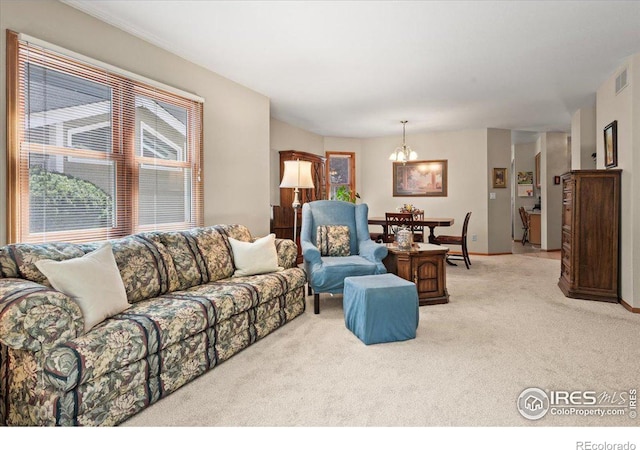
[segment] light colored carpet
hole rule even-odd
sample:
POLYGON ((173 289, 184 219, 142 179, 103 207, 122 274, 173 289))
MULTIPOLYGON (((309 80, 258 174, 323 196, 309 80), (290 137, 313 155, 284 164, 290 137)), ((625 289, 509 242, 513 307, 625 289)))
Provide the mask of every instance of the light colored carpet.
POLYGON ((401 342, 365 346, 344 325, 341 296, 321 296, 321 315, 313 315, 312 300, 309 296, 306 313, 124 423, 124 426, 537 426, 637 426, 639 422, 626 416, 612 417, 547 416, 535 422, 524 419, 516 409, 517 397, 526 388, 619 392, 639 387, 640 315, 629 313, 621 305, 564 298, 557 285, 560 261, 516 255, 473 257, 471 271, 462 266, 446 268, 450 304, 421 307, 417 339, 401 342))

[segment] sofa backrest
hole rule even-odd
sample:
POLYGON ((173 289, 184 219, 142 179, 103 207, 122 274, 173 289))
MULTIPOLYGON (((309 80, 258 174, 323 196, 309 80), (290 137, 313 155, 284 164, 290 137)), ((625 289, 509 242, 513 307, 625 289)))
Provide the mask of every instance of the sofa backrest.
POLYGON ((148 235, 156 242, 160 242, 167 250, 170 255, 177 272, 177 288, 172 290, 181 290, 205 283, 230 277, 234 272, 232 253, 227 237, 231 236, 238 240, 251 241, 251 235, 248 229, 241 225, 218 225, 211 227, 195 228, 190 230, 171 232, 159 232, 148 235))
MULTIPOLYGON (((227 236, 244 241, 251 241, 251 234, 244 225, 218 225, 175 232, 155 232, 141 233, 110 241, 125 288, 129 302, 133 303, 204 283, 230 277, 234 272, 233 256, 227 236)), ((35 266, 35 262, 42 259, 64 260, 79 257, 98 248, 101 242, 93 242, 82 244, 58 243, 36 244, 13 244, 0 248, 0 277, 22 278, 49 286, 47 279, 35 266)))

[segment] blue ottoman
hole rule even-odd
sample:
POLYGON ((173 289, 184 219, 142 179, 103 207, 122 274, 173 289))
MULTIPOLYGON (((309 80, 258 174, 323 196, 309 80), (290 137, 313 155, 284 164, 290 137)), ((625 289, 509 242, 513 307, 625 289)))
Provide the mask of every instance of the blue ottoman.
POLYGON ((418 311, 419 305, 417 289, 414 283, 407 281, 392 274, 382 274, 344 278, 343 307, 346 327, 350 330, 363 342, 367 345, 371 344, 406 340, 415 338, 419 319, 418 311))

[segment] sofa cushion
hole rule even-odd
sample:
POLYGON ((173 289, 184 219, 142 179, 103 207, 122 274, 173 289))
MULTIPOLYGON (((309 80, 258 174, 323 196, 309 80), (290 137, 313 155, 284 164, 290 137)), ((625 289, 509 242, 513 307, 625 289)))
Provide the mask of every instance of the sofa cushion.
POLYGON ((176 288, 169 291, 182 290, 207 282, 207 270, 205 261, 198 248, 195 238, 188 233, 180 232, 162 232, 156 234, 156 238, 163 244, 171 258, 176 269, 177 275, 177 284, 176 288))
POLYGON ((275 244, 275 234, 268 234, 270 235, 258 239, 253 242, 244 242, 228 237, 233 253, 235 271, 233 277, 254 275, 285 270, 278 266, 278 255, 275 244))
MULTIPOLYGON (((110 241, 113 251, 126 291, 129 304, 149 299, 168 292, 177 287, 177 279, 176 270, 172 260, 167 256, 168 252, 161 252, 158 243, 153 241, 148 235, 144 233, 110 241)), ((82 249, 86 252, 96 249, 101 243, 92 243, 88 244, 81 244, 82 249)))
POLYGON ((194 240, 198 250, 203 259, 205 272, 203 278, 205 283, 231 277, 234 271, 230 245, 225 235, 225 231, 220 227, 207 227, 203 228, 197 228, 182 232, 187 236, 194 240))
MULTIPOLYGON (((14 244, 7 246, 8 252, 15 262, 15 266, 17 270, 17 276, 24 279, 48 286, 50 285, 47 279, 36 266, 34 262, 44 259, 59 261, 80 257, 85 254, 82 248, 78 245, 67 243, 49 243, 47 244, 14 244)), ((11 271, 11 264, 7 261, 2 266, 8 266, 6 270, 11 271)))
POLYGON ((18 269, 16 263, 11 254, 9 246, 0 247, 0 278, 13 278, 18 277, 18 269))
POLYGON ((225 224, 221 225, 216 225, 214 228, 218 230, 222 234, 225 236, 234 238, 234 239, 247 242, 252 241, 252 237, 250 231, 246 226, 239 224, 225 224))
MULTIPOLYGON (((303 269, 293 268, 282 272, 229 279, 194 287, 186 291, 178 291, 149 300, 137 302, 124 312, 106 320, 85 334, 56 347, 47 356, 44 364, 49 382, 58 389, 68 391, 79 385, 158 352, 235 316, 243 319, 243 323, 248 323, 243 315, 253 308, 282 296, 294 289, 304 286, 306 278, 303 269)), ((255 313, 252 320, 256 320, 255 313)))
POLYGON ((248 310, 270 299, 283 295, 289 291, 304 285, 306 278, 304 271, 298 267, 280 272, 219 280, 218 282, 194 287, 186 291, 173 293, 175 295, 186 295, 199 297, 211 300, 215 308, 216 317, 218 322, 225 320, 232 316, 248 310))
POLYGON ((67 391, 77 386, 102 375, 133 363, 152 354, 156 353, 169 346, 201 332, 214 324, 215 318, 214 307, 205 299, 198 298, 165 296, 137 303, 123 313, 119 314, 97 326, 85 334, 69 341, 52 350, 45 359, 45 369, 51 384, 60 389, 67 391))
POLYGON ((84 320, 84 331, 88 332, 93 327, 107 318, 123 311, 129 307, 126 293, 110 244, 106 243, 100 248, 81 257, 62 261, 40 260, 35 263, 39 270, 44 274, 55 289, 67 295, 77 302, 83 314, 84 320))

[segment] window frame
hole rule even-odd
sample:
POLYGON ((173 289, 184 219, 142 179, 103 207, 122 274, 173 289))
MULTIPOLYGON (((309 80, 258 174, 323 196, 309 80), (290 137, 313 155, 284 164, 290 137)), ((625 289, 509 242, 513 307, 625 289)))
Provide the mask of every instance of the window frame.
POLYGON ((326 179, 326 190, 328 198, 332 199, 331 187, 332 187, 330 172, 331 170, 331 157, 344 158, 349 158, 349 167, 350 179, 348 183, 342 184, 335 184, 338 186, 344 185, 349 186, 350 194, 351 192, 352 201, 355 201, 356 189, 356 174, 355 170, 356 164, 356 156, 355 152, 325 151, 326 162, 325 166, 326 174, 325 181, 326 179))
MULTIPOLYGON (((50 242, 54 241, 85 242, 116 238, 145 231, 186 229, 195 226, 203 226, 203 186, 201 174, 202 160, 202 127, 203 103, 159 88, 152 83, 146 84, 137 77, 132 78, 108 71, 101 67, 49 49, 22 43, 18 33, 7 30, 7 238, 8 242, 50 242), (110 125, 112 129, 111 149, 107 152, 53 145, 26 142, 25 119, 27 115, 21 97, 21 78, 27 62, 21 60, 20 51, 39 52, 46 56, 46 64, 39 61, 28 61, 43 67, 106 85, 111 89, 110 125), (77 159, 96 161, 112 161, 114 166, 114 225, 110 227, 32 233, 30 229, 29 188, 29 154, 57 155, 77 159), (142 164, 160 167, 190 169, 190 219, 183 222, 139 225, 138 210, 139 168, 142 164), (181 150, 183 161, 163 160, 159 158, 144 157, 137 154, 135 133, 136 123, 136 104, 135 99, 139 95, 154 101, 161 101, 187 110, 186 139, 186 149, 181 150), (20 50, 24 46, 29 46, 29 50, 20 50), (97 74, 105 74, 104 79, 97 74)), ((73 137, 63 132, 63 144, 73 137)))

